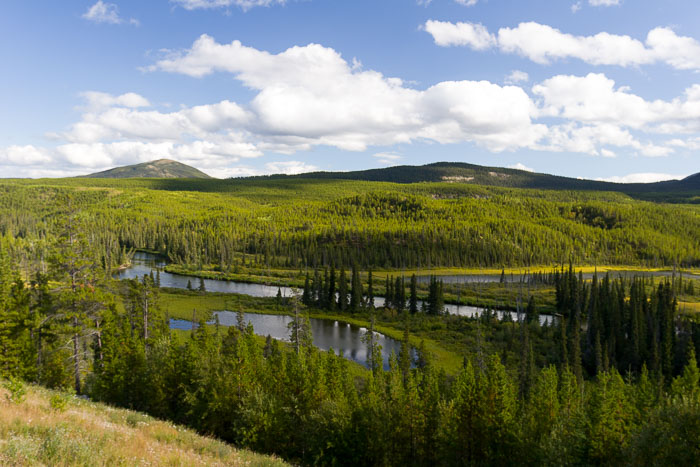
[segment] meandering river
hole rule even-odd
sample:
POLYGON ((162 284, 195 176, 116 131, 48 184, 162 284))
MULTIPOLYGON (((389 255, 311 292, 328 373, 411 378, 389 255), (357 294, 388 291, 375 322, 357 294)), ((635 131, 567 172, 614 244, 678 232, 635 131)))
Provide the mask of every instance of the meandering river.
MULTIPOLYGON (((162 269, 168 264, 165 260, 155 255, 138 251, 133 258, 131 267, 118 272, 116 276, 120 279, 139 278, 152 272, 160 271, 160 278, 161 286, 183 289, 187 288, 188 281, 195 289, 198 287, 200 278, 193 276, 174 274, 166 272, 162 269)), ((204 279, 206 291, 241 294, 257 297, 275 297, 279 289, 284 297, 291 296, 292 291, 289 287, 273 285, 255 284, 232 281, 208 279, 204 279)), ((485 310, 481 308, 464 305, 446 304, 445 309, 447 313, 461 316, 476 317, 481 315, 485 310)), ((500 320, 507 315, 516 322, 519 318, 516 312, 498 310, 494 312, 500 320)), ((554 318, 550 315, 540 314, 540 324, 551 323, 554 318)), ((375 307, 382 307, 385 301, 384 297, 375 297, 375 307)), ((480 275, 477 277, 494 277, 480 275)), ((419 300, 419 307, 423 304, 419 300)))
MULTIPOLYGON (((362 338, 368 331, 364 328, 337 321, 320 319, 310 319, 314 345, 323 350, 333 349, 344 357, 366 366, 366 344, 362 342, 362 338)), ((174 274, 163 271, 168 262, 158 256, 138 251, 134 256, 130 267, 115 273, 118 279, 140 278, 147 274, 160 272, 160 282, 162 287, 186 289, 189 282, 196 289, 199 285, 200 278, 193 276, 174 274)), ((288 287, 275 285, 255 284, 234 281, 203 279, 207 291, 248 295, 256 297, 275 297, 279 289, 284 297, 291 296, 292 290, 288 287)), ((289 341, 289 331, 288 326, 292 318, 286 315, 272 315, 245 313, 245 321, 252 323, 256 334, 289 341)), ((439 276, 447 284, 461 284, 500 281, 500 275, 489 274, 439 276)), ((400 342, 375 332, 376 341, 382 346, 384 367, 388 368, 389 355, 393 352, 398 355, 400 342)), ((484 309, 476 307, 445 304, 446 313, 462 316, 477 317, 484 313, 484 309)), ((215 312, 221 325, 227 326, 236 325, 236 314, 230 311, 215 312)), ((668 276, 673 273, 666 271, 649 272, 633 271, 616 271, 615 275, 631 276, 642 274, 658 276, 668 276)), ((192 329, 193 322, 183 320, 171 320, 171 327, 175 329, 192 329)), ((524 316, 514 312, 497 310, 493 311, 500 320, 507 316, 516 321, 524 316)), ((505 275, 505 282, 517 282, 528 279, 526 275, 505 275)), ((552 315, 540 314, 540 324, 550 323, 555 319, 552 315)), ((375 297, 375 307, 382 307, 385 301, 383 297, 375 297)), ((429 282, 429 276, 421 276, 417 278, 419 282, 429 282)), ((591 278, 594 274, 583 274, 587 278, 591 278)))

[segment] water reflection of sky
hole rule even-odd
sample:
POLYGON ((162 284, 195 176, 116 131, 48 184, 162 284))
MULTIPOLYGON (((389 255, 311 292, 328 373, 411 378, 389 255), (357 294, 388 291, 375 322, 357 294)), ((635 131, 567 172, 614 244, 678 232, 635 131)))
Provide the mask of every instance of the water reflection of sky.
MULTIPOLYGON (((367 367, 367 346, 361 339, 368 333, 368 329, 337 321, 311 318, 310 322, 314 345, 324 351, 332 349, 338 354, 367 367)), ((256 334, 262 336, 270 335, 272 338, 289 342, 289 325, 292 321, 292 317, 285 315, 272 315, 248 313, 244 313, 245 322, 252 324, 256 334)), ((392 352, 398 355, 402 344, 398 341, 376 332, 374 334, 376 341, 382 348, 383 365, 385 370, 389 368, 389 359, 392 352)), ((220 324, 224 326, 237 326, 237 314, 228 310, 215 313, 219 318, 220 324)), ((193 328, 192 322, 184 320, 171 320, 171 329, 189 330, 193 328)))
MULTIPOLYGON (((198 289, 200 278, 193 276, 179 275, 168 273, 163 270, 167 262, 152 254, 137 252, 134 256, 131 267, 118 272, 116 277, 120 279, 140 278, 153 272, 160 271, 161 287, 168 287, 186 289, 189 281, 194 289, 198 289)), ((258 297, 275 297, 279 289, 284 297, 291 296, 291 287, 280 287, 273 285, 253 284, 231 281, 204 279, 205 289, 211 292, 233 293, 258 297)), ((479 316, 485 311, 481 308, 464 305, 445 304, 446 313, 462 316, 475 317, 479 316)), ((507 313, 515 321, 524 316, 514 312, 504 311, 495 311, 496 316, 501 320, 507 313)), ((540 324, 552 322, 553 316, 540 314, 540 324)), ((385 301, 384 297, 375 297, 375 307, 382 307, 385 301)), ((420 300, 418 306, 423 306, 420 300)))

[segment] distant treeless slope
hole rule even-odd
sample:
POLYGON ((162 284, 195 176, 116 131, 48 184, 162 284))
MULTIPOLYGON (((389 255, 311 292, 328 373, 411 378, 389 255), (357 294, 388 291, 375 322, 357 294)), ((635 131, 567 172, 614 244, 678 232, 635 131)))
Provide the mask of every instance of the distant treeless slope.
POLYGON ((114 168, 109 170, 84 176, 84 178, 197 178, 206 179, 213 178, 193 167, 168 159, 161 159, 154 161, 133 165, 114 168))

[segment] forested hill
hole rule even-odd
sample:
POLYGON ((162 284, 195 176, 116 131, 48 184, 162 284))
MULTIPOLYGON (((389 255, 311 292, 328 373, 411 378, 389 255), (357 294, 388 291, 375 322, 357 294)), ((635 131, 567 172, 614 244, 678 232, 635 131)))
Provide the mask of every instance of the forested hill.
POLYGON ((115 168, 105 171, 84 176, 83 178, 191 178, 208 179, 213 178, 208 175, 193 167, 168 159, 161 159, 159 160, 133 165, 115 168))
MULTIPOLYGON (((291 177, 313 179, 335 179, 405 183, 429 182, 466 183, 478 185, 541 189, 615 191, 629 193, 648 193, 653 192, 664 193, 680 191, 700 191, 700 174, 696 174, 683 180, 651 183, 624 184, 578 179, 506 168, 489 167, 457 162, 440 162, 421 166, 403 166, 348 172, 315 172, 296 175, 291 177)), ((282 175, 273 177, 286 177, 282 175)))

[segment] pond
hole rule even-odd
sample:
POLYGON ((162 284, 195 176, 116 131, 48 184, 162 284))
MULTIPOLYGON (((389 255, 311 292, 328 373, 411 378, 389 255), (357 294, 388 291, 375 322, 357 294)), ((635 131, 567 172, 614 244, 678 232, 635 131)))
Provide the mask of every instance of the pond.
MULTIPOLYGON (((310 321, 313 338, 313 344, 320 349, 326 351, 332 348, 337 354, 367 367, 367 353, 366 344, 361 340, 369 331, 365 328, 333 320, 311 318, 310 321)), ((244 322, 252 324, 255 334, 262 336, 270 335, 272 338, 289 342, 289 325, 292 321, 292 317, 287 315, 276 315, 244 313, 244 322)), ((376 341, 382 348, 383 366, 386 371, 389 367, 389 357, 393 351, 398 357, 401 345, 399 341, 375 332, 374 334, 376 341)), ((237 326, 237 314, 230 311, 221 311, 216 313, 222 326, 237 326)), ((192 321, 182 320, 171 320, 170 325, 172 329, 190 330, 193 326, 192 321)), ((415 360, 415 351, 413 355, 415 360)))

